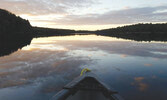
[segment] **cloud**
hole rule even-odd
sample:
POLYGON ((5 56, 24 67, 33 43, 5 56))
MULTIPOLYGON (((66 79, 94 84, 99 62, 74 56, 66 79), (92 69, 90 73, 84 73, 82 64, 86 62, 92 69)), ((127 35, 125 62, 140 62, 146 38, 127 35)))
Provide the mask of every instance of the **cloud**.
MULTIPOLYGON (((75 26, 82 25, 120 25, 137 23, 146 22, 167 22, 167 7, 164 3, 164 5, 148 7, 143 7, 137 8, 133 7, 128 7, 126 6, 121 9, 117 10, 110 10, 108 7, 108 10, 104 11, 98 11, 99 7, 101 9, 105 7, 101 7, 97 6, 97 4, 101 4, 100 0, 49 0, 0 0, 0 7, 4 9, 6 9, 18 15, 27 15, 29 16, 23 18, 29 19, 33 26, 34 25, 38 25, 39 23, 39 27, 43 22, 46 26, 55 26, 60 25, 58 26, 67 25, 75 26), (94 9, 95 10, 90 10, 90 9, 94 9), (56 15, 60 15, 60 17, 58 16, 56 15)), ((105 5, 100 5, 103 6, 105 5)))
POLYGON ((115 24, 128 24, 142 22, 163 22, 167 21, 167 6, 158 6, 156 7, 151 7, 135 8, 123 9, 121 10, 111 11, 101 14, 87 14, 83 16, 77 15, 69 15, 64 18, 62 20, 58 20, 54 22, 61 24, 79 25, 77 24, 84 25, 98 25, 115 24))
POLYGON ((55 3, 57 3, 63 5, 77 7, 82 7, 89 6, 95 2, 91 0, 50 0, 53 1, 55 3))
POLYGON ((1 0, 0 2, 0 6, 1 8, 6 9, 14 13, 19 14, 27 14, 38 15, 55 14, 55 13, 58 14, 67 14, 71 10, 77 7, 78 8, 90 6, 95 3, 93 2, 95 1, 89 0, 1 0))
POLYGON ((123 54, 122 53, 121 57, 124 58, 128 56, 129 55, 123 54))

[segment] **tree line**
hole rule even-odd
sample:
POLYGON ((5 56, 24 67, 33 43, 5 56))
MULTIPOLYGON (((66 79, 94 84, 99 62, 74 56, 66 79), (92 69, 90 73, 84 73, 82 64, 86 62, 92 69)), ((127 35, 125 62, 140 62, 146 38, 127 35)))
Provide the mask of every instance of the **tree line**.
POLYGON ((140 24, 129 25, 115 28, 100 30, 93 32, 98 35, 99 35, 115 37, 119 38, 130 39, 140 41, 167 41, 167 23, 159 23, 155 24, 149 23, 142 24, 144 23, 138 23, 140 24))
POLYGON ((31 37, 32 35, 31 30, 32 26, 30 25, 29 21, 21 18, 20 17, 13 14, 5 10, 1 9, 0 10, 0 39, 10 39, 19 38, 19 37, 21 38, 26 37, 24 38, 31 37))
POLYGON ((162 23, 156 24, 148 23, 142 24, 144 23, 140 23, 138 24, 130 25, 114 28, 102 30, 98 30, 97 32, 101 32, 114 33, 123 33, 123 32, 125 33, 132 32, 130 33, 134 32, 132 33, 139 32, 143 33, 141 32, 150 33, 163 32, 167 32, 167 23, 162 23))

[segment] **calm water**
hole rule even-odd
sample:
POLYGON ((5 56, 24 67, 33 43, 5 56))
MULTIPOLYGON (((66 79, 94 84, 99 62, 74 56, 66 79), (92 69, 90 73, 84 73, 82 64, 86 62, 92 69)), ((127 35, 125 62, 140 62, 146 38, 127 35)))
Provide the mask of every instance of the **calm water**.
POLYGON ((147 43, 149 42, 136 42, 128 40, 117 39, 109 37, 98 36, 92 35, 88 35, 84 36, 76 36, 54 37, 33 39, 31 45, 27 46, 16 52, 4 57, 0 57, 0 100, 48 100, 67 83, 80 74, 81 69, 85 67, 91 69, 95 73, 109 85, 119 92, 121 96, 127 100, 167 100, 167 43, 155 42, 147 43))

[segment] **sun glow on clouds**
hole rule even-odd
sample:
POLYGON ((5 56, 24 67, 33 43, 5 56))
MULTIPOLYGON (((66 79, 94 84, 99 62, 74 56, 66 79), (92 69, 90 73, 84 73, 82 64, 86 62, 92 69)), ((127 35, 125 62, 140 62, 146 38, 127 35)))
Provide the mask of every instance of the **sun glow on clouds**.
POLYGON ((41 15, 24 14, 23 14, 22 14, 19 16, 25 19, 28 19, 31 23, 32 24, 30 25, 43 27, 56 28, 54 27, 59 28, 69 29, 82 30, 93 30, 102 29, 111 28, 111 27, 113 28, 118 26, 122 26, 125 24, 117 24, 101 25, 78 25, 80 24, 76 25, 65 25, 61 24, 60 26, 60 23, 56 23, 56 20, 60 20, 66 17, 66 15, 57 14, 41 15))
POLYGON ((159 0, 157 4, 157 0, 136 0, 138 1, 130 0, 124 0, 126 1, 118 0, 65 0, 0 0, 0 6, 2 9, 6 9, 20 16, 25 19, 28 19, 33 26, 47 27, 54 28, 64 28, 68 29, 85 30, 91 30, 104 29, 114 27, 131 24, 142 22, 166 22, 167 20, 166 14, 167 12, 167 5, 166 7, 167 2, 164 0, 159 0))
MULTIPOLYGON (((94 31, 92 30, 103 29, 107 29, 112 27, 113 28, 118 26, 118 25, 119 24, 114 25, 110 24, 112 25, 60 25, 55 23, 49 22, 32 22, 34 23, 30 23, 34 26, 39 26, 43 27, 56 28, 70 29, 81 30, 90 30, 94 31)), ((124 26, 122 24, 120 25, 119 26, 124 26)))
POLYGON ((30 14, 21 14, 20 16, 25 19, 34 20, 34 21, 37 20, 42 20, 40 21, 44 20, 43 21, 47 20, 60 19, 64 17, 64 15, 62 15, 58 14, 60 15, 56 14, 42 15, 38 15, 34 16, 30 14))
MULTIPOLYGON (((57 24, 51 21, 56 20, 63 19, 65 15, 57 14, 42 15, 36 15, 26 14, 22 14, 19 16, 25 19, 28 19, 31 23, 32 26, 38 26, 42 27, 55 28, 56 25, 57 24)), ((60 26, 56 28, 63 28, 63 26, 61 26, 57 25, 60 26)))

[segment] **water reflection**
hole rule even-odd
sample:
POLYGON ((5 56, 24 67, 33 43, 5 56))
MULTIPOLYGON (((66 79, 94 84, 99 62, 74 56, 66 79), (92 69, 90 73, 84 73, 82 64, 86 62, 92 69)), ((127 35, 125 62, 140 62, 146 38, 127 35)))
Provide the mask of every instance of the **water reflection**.
POLYGON ((130 100, 149 100, 147 99, 156 100, 160 99, 164 100, 167 98, 166 94, 167 92, 166 87, 167 81, 166 76, 167 78, 167 61, 167 43, 154 43, 138 42, 123 40, 107 37, 98 36, 92 35, 87 36, 74 36, 56 37, 33 39, 33 40, 30 46, 25 47, 18 51, 8 56, 0 57, 0 99, 5 100, 18 100, 22 99, 27 100, 47 100, 50 98, 66 84, 71 81, 74 77, 78 76, 82 68, 87 67, 91 69, 100 77, 107 83, 116 89, 125 99, 130 100))
POLYGON ((0 42, 0 56, 3 56, 8 55, 18 50, 19 49, 20 49, 25 46, 30 44, 32 39, 30 36, 29 38, 23 39, 8 39, 4 40, 6 39, 1 39, 0 42))
POLYGON ((142 82, 144 79, 144 77, 135 77, 134 80, 135 81, 131 83, 132 85, 137 86, 140 91, 146 91, 148 87, 148 84, 142 82))

